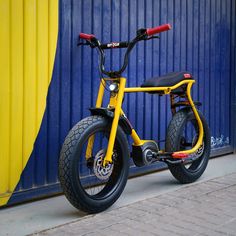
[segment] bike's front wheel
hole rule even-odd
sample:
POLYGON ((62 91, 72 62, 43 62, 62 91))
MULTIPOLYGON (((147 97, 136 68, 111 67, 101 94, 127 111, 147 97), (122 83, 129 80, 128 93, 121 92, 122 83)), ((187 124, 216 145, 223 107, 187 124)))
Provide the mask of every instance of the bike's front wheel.
POLYGON ((118 199, 126 184, 128 176, 129 166, 129 154, 127 138, 121 127, 118 127, 112 158, 113 162, 103 167, 103 161, 105 156, 109 138, 111 125, 111 122, 105 118, 100 116, 91 116, 82 120, 73 127, 66 138, 61 151, 59 163, 59 177, 62 188, 67 198, 73 206, 83 211, 90 213, 98 213, 108 208, 118 199))

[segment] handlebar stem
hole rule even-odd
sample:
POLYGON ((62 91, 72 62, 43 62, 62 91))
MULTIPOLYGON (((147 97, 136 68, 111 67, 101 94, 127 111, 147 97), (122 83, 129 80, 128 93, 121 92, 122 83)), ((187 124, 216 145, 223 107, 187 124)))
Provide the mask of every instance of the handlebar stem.
POLYGON ((97 39, 97 47, 99 51, 100 55, 100 59, 99 68, 101 73, 106 75, 112 78, 117 78, 121 77, 121 75, 125 70, 128 64, 129 59, 129 55, 131 51, 137 42, 141 41, 142 40, 147 39, 147 37, 146 33, 142 32, 142 35, 141 33, 137 34, 137 35, 132 41, 128 43, 128 45, 124 58, 124 62, 120 70, 116 71, 106 71, 104 65, 105 59, 105 55, 104 51, 101 47, 101 45, 97 39))

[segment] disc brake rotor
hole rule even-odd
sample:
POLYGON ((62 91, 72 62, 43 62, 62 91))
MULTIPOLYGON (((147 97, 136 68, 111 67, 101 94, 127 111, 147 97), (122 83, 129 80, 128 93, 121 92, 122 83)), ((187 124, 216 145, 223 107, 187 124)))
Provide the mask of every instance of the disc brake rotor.
POLYGON ((111 176, 114 166, 114 164, 113 163, 109 163, 105 166, 103 166, 103 161, 105 157, 106 153, 106 149, 101 149, 96 155, 94 161, 93 170, 94 168, 94 173, 98 179, 102 180, 106 180, 107 179, 111 176))

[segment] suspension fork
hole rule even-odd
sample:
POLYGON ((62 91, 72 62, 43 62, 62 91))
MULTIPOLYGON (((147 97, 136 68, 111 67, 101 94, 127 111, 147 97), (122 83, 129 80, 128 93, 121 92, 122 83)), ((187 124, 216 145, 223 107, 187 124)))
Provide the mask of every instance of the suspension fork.
MULTIPOLYGON (((96 103, 96 108, 98 108, 102 106, 103 99, 104 93, 104 88, 105 90, 104 83, 105 83, 104 79, 101 79, 101 80, 100 84, 97 98, 96 103)), ((93 135, 90 137, 89 138, 86 150, 86 160, 87 160, 92 157, 92 153, 94 142, 95 136, 93 135)))
POLYGON ((126 83, 126 79, 122 77, 121 77, 119 81, 119 89, 117 95, 113 98, 111 98, 110 103, 112 103, 112 107, 113 105, 115 109, 114 111, 114 115, 112 123, 111 130, 109 138, 107 150, 106 155, 104 159, 103 165, 105 166, 107 163, 111 163, 112 161, 112 157, 115 140, 116 135, 119 121, 120 116, 122 112, 122 108, 121 110, 125 87, 126 83))
MULTIPOLYGON (((114 115, 112 123, 111 130, 109 138, 107 150, 103 165, 105 165, 112 162, 112 157, 115 140, 118 125, 120 116, 122 112, 122 103, 124 95, 124 91, 126 82, 126 79, 122 77, 122 78, 119 79, 119 88, 118 92, 115 97, 110 97, 109 107, 113 107, 115 108, 114 113, 114 115)), ((96 105, 98 108, 102 106, 102 104, 104 93, 104 79, 100 84, 97 100, 96 105)), ((88 159, 92 156, 92 152, 95 138, 93 134, 89 139, 88 142, 86 152, 86 159, 88 159)))

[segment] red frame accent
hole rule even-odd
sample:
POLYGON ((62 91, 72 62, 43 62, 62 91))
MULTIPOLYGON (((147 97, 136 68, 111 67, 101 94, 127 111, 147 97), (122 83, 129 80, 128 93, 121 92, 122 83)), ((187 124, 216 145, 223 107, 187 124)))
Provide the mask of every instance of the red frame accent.
POLYGON ((96 37, 94 36, 96 35, 90 34, 81 33, 80 32, 79 37, 86 40, 90 40, 96 37))
POLYGON ((184 153, 173 153, 172 156, 174 158, 187 158, 188 156, 188 154, 184 153))
POLYGON ((191 74, 184 74, 184 78, 192 78, 191 74))

